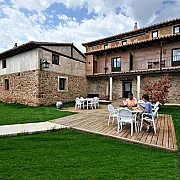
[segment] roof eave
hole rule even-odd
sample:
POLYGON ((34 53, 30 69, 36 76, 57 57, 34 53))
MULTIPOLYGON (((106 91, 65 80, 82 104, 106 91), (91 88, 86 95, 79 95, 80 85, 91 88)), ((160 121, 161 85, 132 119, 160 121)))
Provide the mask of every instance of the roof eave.
POLYGON ((96 40, 85 43, 82 43, 83 46, 87 46, 92 44, 97 43, 101 41, 106 41, 107 39, 111 39, 122 36, 127 35, 133 33, 137 33, 137 34, 141 32, 144 32, 150 29, 156 29, 161 26, 164 27, 165 27, 171 24, 175 24, 180 23, 180 18, 176 18, 178 19, 175 19, 168 21, 163 22, 151 25, 152 26, 143 27, 136 30, 134 30, 126 32, 111 36, 104 38, 103 38, 96 40))

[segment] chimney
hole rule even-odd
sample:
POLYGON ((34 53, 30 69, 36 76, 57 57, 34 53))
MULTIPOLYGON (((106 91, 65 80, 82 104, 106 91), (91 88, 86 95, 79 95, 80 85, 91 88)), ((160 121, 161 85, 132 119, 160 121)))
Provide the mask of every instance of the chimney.
POLYGON ((16 48, 17 47, 17 43, 15 43, 13 48, 16 48))
POLYGON ((134 30, 138 30, 137 22, 136 24, 135 22, 134 29, 134 30))

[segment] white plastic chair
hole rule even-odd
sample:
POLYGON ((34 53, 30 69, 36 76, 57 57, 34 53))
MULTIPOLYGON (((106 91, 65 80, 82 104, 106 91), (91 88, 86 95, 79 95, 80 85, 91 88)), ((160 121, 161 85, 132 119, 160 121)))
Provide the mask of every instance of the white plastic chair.
POLYGON ((94 99, 90 98, 87 100, 87 110, 89 105, 92 110, 94 107, 94 99))
POLYGON ((153 113, 152 116, 152 117, 145 116, 149 113, 143 113, 141 119, 141 124, 140 131, 142 130, 143 124, 144 119, 145 120, 149 122, 152 122, 153 124, 154 131, 156 134, 156 122, 155 122, 159 108, 158 106, 153 113))
POLYGON ((136 114, 133 115, 131 111, 130 110, 126 108, 123 108, 119 110, 118 115, 118 133, 121 126, 121 130, 122 128, 123 123, 130 123, 131 125, 131 137, 133 134, 133 123, 135 123, 135 129, 137 133, 136 118, 136 114))
POLYGON ((126 105, 126 100, 123 100, 123 105, 126 105))
POLYGON ((81 102, 83 106, 83 110, 85 106, 85 99, 82 97, 80 97, 81 102))
POLYGON ((145 107, 145 102, 142 100, 138 100, 138 101, 137 105, 140 106, 145 107))
MULTIPOLYGON (((158 106, 159 108, 160 102, 158 101, 153 105, 152 106, 152 111, 154 112, 155 111, 158 106)), ((158 112, 157 110, 156 116, 158 117, 158 112)))
POLYGON ((108 107, 109 112, 108 125, 109 126, 111 118, 112 116, 113 120, 113 124, 114 123, 114 119, 115 117, 118 121, 118 113, 114 108, 112 104, 109 104, 108 107))
POLYGON ((98 97, 94 97, 93 99, 93 103, 96 110, 97 106, 99 109, 99 98, 98 97))
POLYGON ((76 108, 81 109, 81 105, 83 105, 82 101, 78 98, 76 98, 75 101, 75 110, 76 108))

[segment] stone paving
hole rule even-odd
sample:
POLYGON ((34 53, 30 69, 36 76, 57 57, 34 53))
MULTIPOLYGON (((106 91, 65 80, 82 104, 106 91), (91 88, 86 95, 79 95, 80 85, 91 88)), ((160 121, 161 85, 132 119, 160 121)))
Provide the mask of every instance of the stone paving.
POLYGON ((13 135, 15 135, 23 133, 31 133, 35 132, 46 131, 54 129, 68 128, 69 127, 57 124, 50 122, 40 122, 36 123, 32 123, 22 124, 6 125, 0 126, 0 136, 13 135))

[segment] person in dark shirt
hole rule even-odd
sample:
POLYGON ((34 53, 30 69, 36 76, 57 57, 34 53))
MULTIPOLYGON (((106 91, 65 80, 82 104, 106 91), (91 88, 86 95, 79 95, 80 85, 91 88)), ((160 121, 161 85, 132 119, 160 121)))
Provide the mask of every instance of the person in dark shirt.
MULTIPOLYGON (((149 101, 149 96, 146 94, 145 93, 142 97, 142 98, 145 103, 145 107, 143 108, 141 105, 140 107, 143 111, 137 118, 139 121, 141 118, 142 113, 148 113, 143 116, 146 116, 151 118, 152 116, 152 106, 150 102, 149 101)), ((149 128, 152 127, 151 123, 149 121, 145 120, 143 121, 146 126, 147 131, 149 131, 149 128)))

